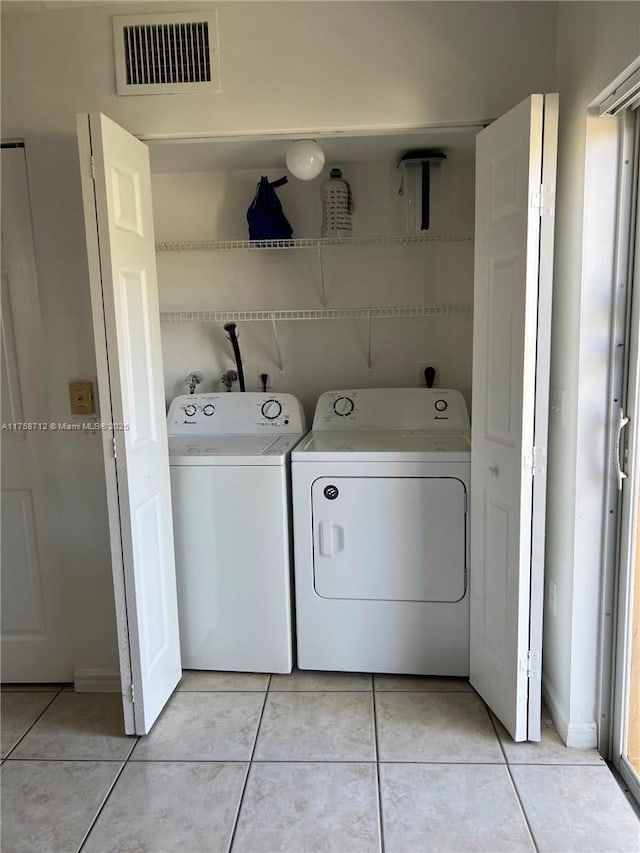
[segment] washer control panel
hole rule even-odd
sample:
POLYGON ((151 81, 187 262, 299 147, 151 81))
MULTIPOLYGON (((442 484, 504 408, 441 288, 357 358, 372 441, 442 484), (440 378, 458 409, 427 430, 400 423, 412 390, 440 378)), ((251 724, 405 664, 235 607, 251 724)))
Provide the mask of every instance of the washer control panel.
POLYGON ((321 395, 317 403, 312 427, 314 431, 326 429, 335 430, 366 429, 371 430, 390 430, 466 432, 470 429, 467 406, 461 392, 452 389, 392 388, 388 389, 362 389, 330 391, 321 395))
POLYGON ((301 405, 297 398, 289 394, 271 394, 259 392, 220 393, 184 395, 175 398, 170 405, 167 420, 168 435, 194 435, 278 433, 300 433, 305 431, 305 416, 301 405))

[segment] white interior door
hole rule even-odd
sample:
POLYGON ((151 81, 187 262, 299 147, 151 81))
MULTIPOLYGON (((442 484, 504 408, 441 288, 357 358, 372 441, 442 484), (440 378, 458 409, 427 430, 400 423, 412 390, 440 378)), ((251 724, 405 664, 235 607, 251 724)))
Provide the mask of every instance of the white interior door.
POLYGON ((557 96, 533 95, 480 133, 477 137, 471 502, 470 609, 470 681, 516 740, 540 740, 540 715, 545 506, 553 236, 557 126, 557 96))
POLYGON ((182 675, 181 669, 170 487, 149 161, 147 147, 102 114, 79 115, 78 132, 100 398, 100 420, 126 426, 104 434, 104 452, 126 733, 147 734, 182 675))
POLYGON ((68 598, 65 593, 63 562, 56 525, 56 496, 52 487, 51 444, 59 437, 48 428, 50 418, 44 375, 45 355, 33 242, 25 154, 23 147, 2 149, 1 351, 0 355, 2 400, 1 469, 1 670, 3 682, 39 682, 72 681, 73 671, 68 644, 68 598))

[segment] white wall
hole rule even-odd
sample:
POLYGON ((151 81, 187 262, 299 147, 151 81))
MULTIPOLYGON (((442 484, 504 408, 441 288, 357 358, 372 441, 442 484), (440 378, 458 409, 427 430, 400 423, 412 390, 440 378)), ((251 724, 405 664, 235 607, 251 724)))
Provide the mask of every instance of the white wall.
POLYGON ((602 564, 601 557, 606 474, 605 439, 609 343, 614 212, 604 189, 611 185, 617 164, 610 148, 615 145, 615 121, 586 118, 588 104, 640 54, 640 6, 635 3, 577 3, 559 3, 558 56, 558 81, 560 96, 559 148, 554 287, 552 361, 552 404, 558 407, 564 399, 563 412, 551 410, 546 580, 557 585, 555 615, 545 607, 545 690, 560 732, 573 745, 593 745, 597 730, 598 650, 598 620, 602 564))
MULTIPOLYGON (((472 241, 418 245, 337 247, 314 250, 278 251, 160 252, 158 261, 161 312, 448 305, 472 305, 473 295, 473 245, 472 241)), ((247 389, 257 389, 258 372, 268 372, 272 388, 296 394, 302 401, 310 422, 318 395, 329 388, 404 386, 417 385, 417 364, 434 362, 438 385, 459 388, 471 402, 472 316, 372 320, 372 366, 368 370, 368 329, 366 320, 279 322, 277 331, 285 370, 280 373, 271 323, 239 323, 247 389)), ((243 240, 247 238, 246 211, 255 191, 260 172, 242 171, 154 175, 152 179, 157 240, 166 241, 201 239, 243 240)), ((202 391, 220 390, 220 374, 233 366, 232 351, 220 324, 163 324, 164 369, 167 401, 186 391, 184 379, 193 369, 203 372, 202 391)), ((406 233, 405 200, 398 195, 400 151, 381 162, 343 165, 343 177, 349 180, 354 201, 353 234, 359 237, 406 233)), ((430 203, 432 233, 458 236, 472 233, 474 210, 474 148, 472 136, 460 150, 448 151, 448 161, 433 171, 430 203)), ((297 237, 320 236, 320 186, 330 167, 313 182, 291 181, 277 192, 297 237)), ((271 180, 280 176, 284 170, 270 170, 271 180)), ((358 144, 352 143, 353 157, 357 158, 358 144)))
MULTIPOLYGON (((65 420, 68 414, 67 381, 95 372, 75 135, 75 112, 100 110, 138 135, 225 134, 389 126, 423 126, 438 123, 476 121, 497 116, 531 92, 555 88, 556 39, 556 8, 554 3, 433 3, 411 2, 235 3, 203 4, 219 10, 223 92, 217 95, 116 97, 114 80, 111 15, 180 7, 176 4, 123 3, 86 5, 2 3, 2 133, 5 138, 26 138, 39 280, 50 359, 47 372, 54 420, 65 420)), ((83 435, 53 448, 59 491, 59 531, 64 543, 77 668, 115 670, 116 652, 102 465, 98 441, 83 435)))
POLYGON ((75 111, 101 110, 135 134, 168 134, 254 132, 273 130, 409 125, 413 126, 490 118, 499 115, 531 91, 548 90, 555 78, 555 6, 547 3, 423 2, 193 2, 191 7, 219 10, 222 91, 216 95, 118 97, 115 93, 111 20, 113 15, 177 9, 182 3, 104 3, 47 5, 29 13, 29 3, 3 3, 3 134, 69 133, 75 111))

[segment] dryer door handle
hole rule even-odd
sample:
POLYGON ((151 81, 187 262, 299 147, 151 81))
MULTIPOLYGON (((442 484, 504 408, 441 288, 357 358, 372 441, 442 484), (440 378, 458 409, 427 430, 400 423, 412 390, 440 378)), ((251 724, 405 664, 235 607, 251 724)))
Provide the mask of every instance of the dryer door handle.
POLYGON ((332 521, 320 521, 318 528, 318 536, 319 552, 321 556, 332 557, 344 549, 344 531, 342 527, 333 523, 332 521))

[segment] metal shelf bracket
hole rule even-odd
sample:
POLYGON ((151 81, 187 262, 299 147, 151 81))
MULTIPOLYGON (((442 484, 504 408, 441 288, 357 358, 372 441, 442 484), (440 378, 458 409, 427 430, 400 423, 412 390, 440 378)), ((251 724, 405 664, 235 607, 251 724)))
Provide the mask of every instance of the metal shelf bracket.
POLYGON ((282 353, 279 338, 277 324, 276 320, 275 313, 271 313, 271 320, 273 333, 276 352, 276 363, 278 367, 280 373, 282 374, 284 370, 283 364, 282 353))
POLYGON ((323 255, 322 246, 319 246, 318 249, 319 264, 320 280, 320 297, 322 308, 326 307, 325 277, 324 266, 324 262, 323 255))

